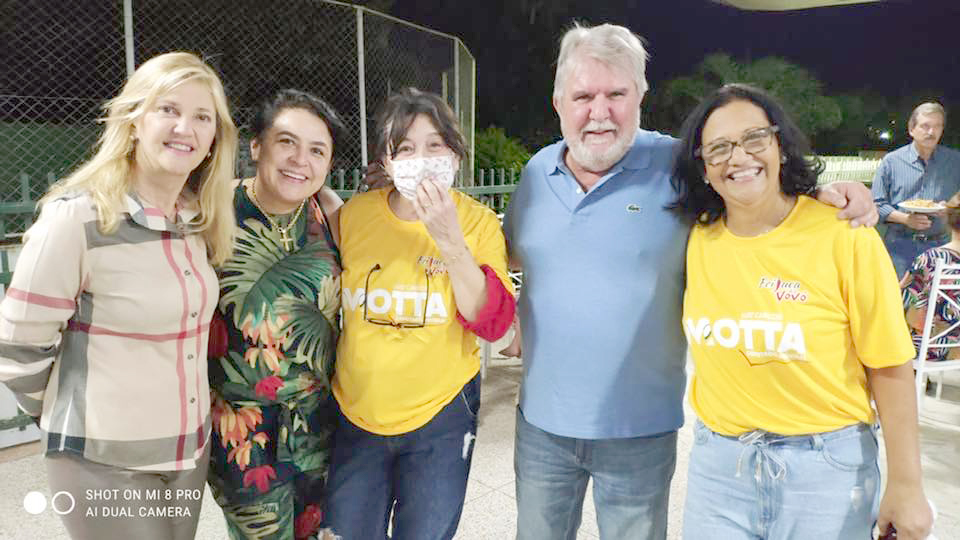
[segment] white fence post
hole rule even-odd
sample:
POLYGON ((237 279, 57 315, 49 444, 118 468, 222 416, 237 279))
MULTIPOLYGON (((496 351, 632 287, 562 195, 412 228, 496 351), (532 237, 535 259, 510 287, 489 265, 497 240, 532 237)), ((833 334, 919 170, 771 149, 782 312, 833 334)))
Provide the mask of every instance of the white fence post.
POLYGON ((362 165, 365 169, 368 163, 366 99, 365 88, 365 58, 363 28, 363 7, 356 7, 356 13, 358 68, 358 85, 360 128, 361 158, 362 165))
POLYGON ((135 70, 134 40, 133 27, 132 0, 124 0, 123 4, 124 16, 124 35, 125 45, 126 67, 128 79, 132 75, 135 70))

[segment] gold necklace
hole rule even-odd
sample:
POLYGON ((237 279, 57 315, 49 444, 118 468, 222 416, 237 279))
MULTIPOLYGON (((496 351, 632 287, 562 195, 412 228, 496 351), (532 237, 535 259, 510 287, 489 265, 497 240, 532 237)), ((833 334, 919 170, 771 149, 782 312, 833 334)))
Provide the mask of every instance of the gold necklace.
POLYGON ((279 234, 283 249, 288 252, 292 251, 294 244, 294 239, 290 236, 290 232, 294 227, 302 212, 308 199, 304 199, 300 204, 295 214, 286 227, 281 227, 278 222, 273 219, 270 214, 265 211, 258 199, 256 189, 257 178, 255 176, 251 185, 252 198, 255 205, 267 219, 272 228, 276 229, 279 234))

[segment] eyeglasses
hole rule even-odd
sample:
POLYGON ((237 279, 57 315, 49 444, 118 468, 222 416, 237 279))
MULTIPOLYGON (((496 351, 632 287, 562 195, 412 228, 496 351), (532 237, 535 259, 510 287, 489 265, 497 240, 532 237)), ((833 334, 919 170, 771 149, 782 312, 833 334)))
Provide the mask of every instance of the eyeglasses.
POLYGON ((763 152, 769 147, 773 134, 779 132, 779 126, 772 125, 767 127, 752 129, 744 133, 739 142, 733 142, 726 140, 715 141, 696 149, 694 155, 700 157, 711 166, 716 166, 727 162, 731 157, 735 146, 739 146, 747 153, 753 155, 763 152))
POLYGON ((427 268, 423 269, 426 280, 426 292, 425 299, 422 310, 422 320, 419 322, 399 322, 383 318, 373 318, 368 315, 369 293, 370 289, 369 285, 371 277, 374 272, 382 270, 382 266, 378 263, 371 268, 366 277, 364 290, 363 315, 364 321, 374 324, 384 326, 391 326, 397 328, 405 328, 409 329, 422 328, 426 325, 426 308, 429 300, 430 286, 429 272, 427 268))

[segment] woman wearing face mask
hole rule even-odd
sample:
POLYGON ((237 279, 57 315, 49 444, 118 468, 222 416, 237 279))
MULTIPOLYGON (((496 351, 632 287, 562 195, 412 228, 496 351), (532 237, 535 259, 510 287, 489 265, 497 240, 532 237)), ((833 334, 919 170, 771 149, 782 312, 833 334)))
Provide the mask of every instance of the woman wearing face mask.
POLYGON ((234 223, 228 195, 236 155, 236 134, 221 83, 213 70, 191 53, 167 53, 148 60, 133 73, 119 95, 106 104, 105 126, 94 157, 44 195, 40 217, 27 233, 13 279, 0 308, 0 377, 15 393, 23 410, 40 418, 50 492, 59 495, 51 500, 72 539, 194 539, 209 459, 210 408, 207 369, 208 324, 216 304, 217 279, 212 266, 229 256, 234 223), (118 501, 90 497, 91 491, 127 494, 118 501))
POLYGON ((690 539, 870 538, 875 521, 883 532, 893 523, 902 539, 925 539, 933 519, 922 490, 916 406, 911 359, 915 354, 901 311, 899 290, 892 263, 875 229, 853 229, 835 217, 838 211, 811 198, 818 172, 805 138, 779 104, 757 88, 728 84, 707 97, 685 120, 676 175, 680 197, 674 207, 694 224, 687 249, 687 281, 682 318, 695 368, 689 396, 698 418, 690 461, 683 537, 690 539), (875 402, 886 450, 887 478, 882 499, 874 409, 875 402))
POLYGON ((340 220, 344 326, 338 350, 333 390, 341 411, 335 435, 329 484, 328 525, 343 538, 384 538, 393 508, 393 538, 452 539, 460 518, 473 448, 480 397, 478 336, 493 341, 508 330, 514 313, 504 239, 493 211, 450 187, 460 162, 467 157, 464 139, 448 106, 437 96, 408 88, 389 98, 378 115, 376 153, 393 181, 391 186, 356 195, 342 209, 340 220))
POLYGON ((342 142, 343 125, 332 107, 315 96, 296 90, 282 90, 264 102, 254 118, 250 154, 257 164, 256 175, 238 183, 233 199, 238 224, 233 256, 219 268, 221 296, 212 331, 210 376, 213 393, 213 445, 209 481, 216 499, 223 509, 232 539, 305 539, 315 534, 322 519, 322 499, 336 408, 330 390, 339 324, 337 312, 340 304, 340 263, 332 232, 342 200, 325 184, 338 143, 342 142))

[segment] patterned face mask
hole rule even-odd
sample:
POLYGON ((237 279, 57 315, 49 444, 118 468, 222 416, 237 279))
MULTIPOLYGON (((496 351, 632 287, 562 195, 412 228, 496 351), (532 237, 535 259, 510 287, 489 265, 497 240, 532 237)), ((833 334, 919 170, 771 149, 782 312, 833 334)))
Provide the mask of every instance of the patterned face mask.
POLYGON ((396 160, 392 162, 393 174, 392 173, 393 183, 402 196, 411 201, 415 200, 417 187, 425 178, 432 178, 444 189, 448 189, 452 186, 454 179, 453 156, 441 156, 425 158, 414 158, 402 160, 396 160))

